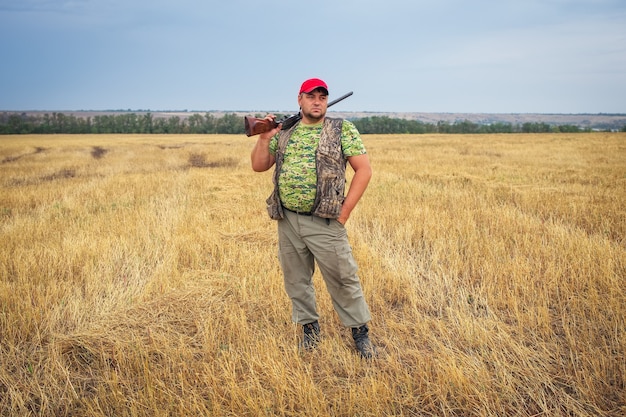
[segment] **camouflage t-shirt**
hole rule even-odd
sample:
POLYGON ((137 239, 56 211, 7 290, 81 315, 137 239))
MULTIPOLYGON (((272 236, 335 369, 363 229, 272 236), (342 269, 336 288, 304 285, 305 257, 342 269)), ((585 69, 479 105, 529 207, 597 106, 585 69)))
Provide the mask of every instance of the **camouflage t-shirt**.
MULTIPOLYGON (((279 175, 279 195, 284 207, 292 211, 307 212, 312 211, 316 195, 316 183, 317 179, 316 168, 316 150, 320 137, 323 123, 312 125, 304 125, 300 122, 293 132, 286 147, 282 169, 279 175)), ((355 156, 365 154, 366 150, 357 129, 352 122, 344 120, 342 125, 341 144, 344 157, 355 156)), ((279 135, 275 135, 270 142, 270 152, 275 155, 279 135)))

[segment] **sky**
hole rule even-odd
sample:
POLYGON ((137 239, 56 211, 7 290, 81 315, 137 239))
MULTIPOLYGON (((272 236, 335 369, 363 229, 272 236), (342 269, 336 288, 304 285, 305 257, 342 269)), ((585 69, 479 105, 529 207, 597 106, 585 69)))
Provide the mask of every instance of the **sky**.
POLYGON ((626 0, 327 0, 307 1, 285 0, 0 0, 0 111, 48 110, 53 111, 97 110, 297 111, 297 92, 306 78, 322 78, 329 84, 330 100, 353 90, 354 95, 335 106, 334 110, 347 112, 552 113, 626 113, 626 0))

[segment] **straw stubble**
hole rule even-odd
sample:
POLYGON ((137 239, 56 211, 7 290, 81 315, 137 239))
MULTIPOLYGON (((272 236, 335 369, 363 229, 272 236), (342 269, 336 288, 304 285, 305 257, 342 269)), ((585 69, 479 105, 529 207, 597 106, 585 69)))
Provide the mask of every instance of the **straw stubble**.
POLYGON ((271 173, 253 173, 248 163, 253 141, 241 136, 7 136, 0 141, 0 235, 2 250, 0 254, 0 415, 307 415, 312 416, 453 415, 621 415, 626 409, 624 388, 626 237, 626 135, 598 134, 364 136, 375 176, 347 226, 372 314, 371 335, 382 354, 368 363, 355 355, 349 331, 341 327, 318 272, 315 277, 323 336, 317 351, 299 352, 300 329, 290 322, 290 310, 277 260, 276 224, 267 217, 264 201, 271 189, 271 173))

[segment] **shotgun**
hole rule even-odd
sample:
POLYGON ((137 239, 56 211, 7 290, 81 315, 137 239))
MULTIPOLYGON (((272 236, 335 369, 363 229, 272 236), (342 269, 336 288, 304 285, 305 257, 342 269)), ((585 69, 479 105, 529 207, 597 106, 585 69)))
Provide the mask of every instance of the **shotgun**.
MULTIPOLYGON (((245 132, 248 137, 256 135, 272 130, 280 124, 282 124, 281 130, 287 130, 296 124, 302 117, 300 112, 278 121, 271 121, 250 116, 244 116, 245 132)), ((328 103, 327 107, 330 107, 339 102, 347 98, 354 93, 350 92, 328 103)))

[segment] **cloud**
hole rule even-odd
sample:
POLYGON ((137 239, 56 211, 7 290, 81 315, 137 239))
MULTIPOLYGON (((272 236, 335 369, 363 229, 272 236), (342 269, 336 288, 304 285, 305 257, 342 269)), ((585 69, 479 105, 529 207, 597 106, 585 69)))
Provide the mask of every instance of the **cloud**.
POLYGON ((342 104, 342 109, 378 111, 486 111, 492 109, 507 111, 614 111, 624 107, 615 96, 626 93, 626 2, 610 0, 540 0, 513 1, 479 0, 472 2, 457 0, 428 1, 400 0, 320 0, 314 4, 284 0, 209 2, 199 0, 153 1, 92 0, 76 1, 24 0, 19 2, 0 0, 0 45, 8 58, 0 62, 0 108, 128 108, 265 109, 292 110, 295 104, 293 92, 305 77, 318 76, 326 79, 337 94, 354 90, 354 97, 342 104))

